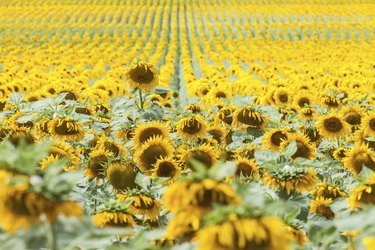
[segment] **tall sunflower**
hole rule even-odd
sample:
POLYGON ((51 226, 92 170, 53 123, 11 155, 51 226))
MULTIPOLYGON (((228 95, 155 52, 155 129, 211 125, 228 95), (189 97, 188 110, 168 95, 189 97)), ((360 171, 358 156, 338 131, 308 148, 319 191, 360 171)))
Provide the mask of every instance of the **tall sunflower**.
POLYGON ((52 137, 56 137, 62 140, 64 140, 79 141, 83 139, 85 134, 81 124, 80 123, 69 118, 55 118, 48 122, 48 130, 50 134, 52 137))
POLYGON ((189 117, 183 118, 177 122, 177 134, 184 140, 194 140, 200 138, 202 138, 206 135, 207 131, 207 125, 202 116, 193 116, 189 117))
POLYGON ((127 69, 125 74, 128 81, 132 89, 138 88, 142 90, 144 92, 146 92, 153 89, 154 88, 158 85, 158 73, 156 68, 152 64, 141 62, 137 62, 139 63, 134 63, 127 69))
POLYGON ((350 125, 346 122, 339 116, 333 113, 326 115, 324 115, 319 117, 316 122, 316 126, 318 130, 320 135, 330 140, 337 139, 341 137, 346 135, 350 130, 350 125))
POLYGON ((110 184, 112 185, 114 189, 119 190, 124 190, 128 188, 135 188, 136 186, 135 180, 136 178, 136 168, 135 164, 131 161, 112 161, 108 166, 106 171, 106 175, 110 184))
POLYGON ((138 148, 149 139, 156 136, 160 136, 164 140, 169 140, 170 135, 169 133, 169 129, 163 124, 159 122, 150 122, 152 123, 147 123, 141 124, 136 127, 134 131, 133 140, 133 144, 135 148, 138 148))

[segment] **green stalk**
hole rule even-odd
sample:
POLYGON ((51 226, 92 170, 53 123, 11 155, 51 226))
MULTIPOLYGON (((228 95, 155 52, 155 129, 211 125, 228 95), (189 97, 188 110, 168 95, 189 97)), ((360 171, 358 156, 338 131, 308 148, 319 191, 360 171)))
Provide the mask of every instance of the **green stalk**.
POLYGON ((142 93, 140 88, 138 88, 140 100, 140 110, 143 111, 144 111, 144 105, 143 100, 142 93))
POLYGON ((48 228, 47 233, 47 237, 49 248, 51 250, 57 250, 57 239, 56 230, 52 222, 48 222, 47 225, 48 228))

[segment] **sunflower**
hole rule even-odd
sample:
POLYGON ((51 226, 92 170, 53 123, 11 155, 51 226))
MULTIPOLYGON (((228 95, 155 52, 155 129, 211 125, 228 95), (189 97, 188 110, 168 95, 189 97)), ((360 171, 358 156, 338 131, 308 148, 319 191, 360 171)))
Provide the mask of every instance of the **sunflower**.
POLYGON ((196 212, 203 215, 212 209, 214 204, 216 203, 224 205, 239 203, 240 199, 232 188, 226 183, 211 179, 204 179, 198 182, 193 182, 188 180, 172 184, 164 193, 163 203, 169 211, 176 213, 182 210, 196 212))
POLYGON ((336 149, 335 149, 332 156, 333 156, 334 159, 340 162, 342 162, 345 157, 346 157, 349 150, 348 148, 344 147, 340 147, 336 149))
POLYGON ((371 111, 364 117, 363 122, 363 130, 365 134, 371 137, 375 138, 375 111, 371 111))
POLYGON ((333 186, 331 185, 327 185, 326 179, 324 179, 322 183, 319 183, 311 193, 314 197, 321 197, 334 200, 334 199, 347 196, 347 194, 338 187, 333 186))
POLYGON ((284 232, 285 225, 278 217, 266 217, 254 218, 248 217, 242 218, 238 218, 234 214, 219 224, 211 225, 205 227, 199 230, 193 240, 198 243, 198 250, 209 249, 219 249, 223 250, 238 249, 277 250, 285 250, 290 249, 292 237, 291 237, 284 232))
POLYGON ((202 107, 198 104, 191 104, 184 107, 185 112, 186 111, 190 111, 195 114, 197 114, 201 113, 202 109, 202 107))
POLYGON ((311 106, 313 103, 314 99, 312 95, 309 92, 305 91, 301 91, 297 93, 296 94, 293 99, 294 108, 295 107, 298 109, 300 109, 311 106))
POLYGON ((302 246, 309 241, 306 235, 302 230, 295 228, 291 226, 286 226, 285 230, 290 234, 294 241, 295 241, 301 246, 302 246))
POLYGON ((120 129, 115 132, 114 136, 116 139, 120 139, 126 141, 128 141, 132 139, 134 135, 134 128, 122 128, 124 129, 120 129))
POLYGON ((48 122, 48 131, 52 137, 56 137, 62 140, 80 141, 84 138, 84 134, 85 134, 81 124, 69 118, 55 118, 48 122))
POLYGON ((103 228, 104 227, 114 227, 129 228, 133 228, 136 224, 134 216, 126 212, 122 211, 102 211, 102 212, 95 214, 92 219, 95 226, 103 228))
POLYGON ((55 144, 51 146, 48 150, 48 154, 40 163, 40 167, 41 169, 45 169, 51 164, 55 163, 59 160, 64 159, 68 159, 68 163, 64 168, 65 171, 69 171, 74 170, 79 168, 80 159, 79 155, 79 151, 76 150, 71 146, 62 142, 56 142, 55 144))
POLYGON ((109 182, 113 187, 114 189, 119 190, 124 190, 128 188, 132 189, 136 187, 135 179, 137 174, 135 170, 136 168, 135 164, 131 161, 112 161, 108 166, 106 172, 107 177, 109 182))
POLYGON ((133 63, 126 71, 126 77, 132 89, 138 88, 142 90, 144 92, 146 92, 153 89, 154 88, 158 85, 158 73, 156 68, 151 64, 142 62, 137 62, 139 63, 133 63))
POLYGON ((280 147, 281 143, 285 140, 287 140, 290 133, 288 129, 283 129, 275 128, 267 131, 264 136, 262 141, 266 148, 277 151, 281 148, 280 147))
POLYGON ((138 165, 141 169, 146 175, 151 175, 157 161, 159 159, 170 156, 173 152, 173 147, 169 141, 163 140, 161 136, 157 136, 150 139, 142 145, 140 149, 135 152, 134 158, 138 165))
POLYGON ((317 129, 313 126, 307 126, 303 125, 299 127, 300 131, 309 139, 309 141, 314 143, 319 144, 321 140, 321 137, 317 129))
POLYGON ((46 210, 45 213, 47 219, 50 223, 54 221, 58 218, 59 215, 63 215, 66 217, 74 217, 81 218, 83 213, 83 209, 82 208, 77 202, 69 200, 65 200, 67 201, 50 201, 46 210))
POLYGON ((176 213, 174 217, 170 220, 167 226, 166 232, 164 237, 169 240, 176 240, 180 239, 185 240, 189 240, 193 237, 195 233, 199 228, 201 224, 201 214, 194 210, 181 210, 176 213))
POLYGON ((364 237, 363 239, 363 243, 364 243, 366 247, 365 250, 370 250, 375 249, 375 238, 373 237, 364 237))
POLYGON ((21 141, 23 141, 27 144, 34 144, 36 140, 34 136, 30 133, 30 129, 25 127, 19 127, 21 128, 16 128, 9 130, 8 135, 6 138, 16 147, 18 147, 21 141))
POLYGON ((231 126, 233 122, 233 115, 236 110, 235 106, 231 105, 221 108, 215 116, 215 122, 219 123, 223 123, 227 126, 231 126))
POLYGON ((105 165, 107 164, 110 157, 113 157, 113 153, 111 152, 99 149, 100 150, 93 150, 89 155, 88 161, 84 170, 84 173, 86 177, 90 180, 94 179, 95 177, 97 183, 105 178, 105 165))
POLYGON ((353 147, 350 151, 348 151, 345 158, 343 159, 343 163, 346 168, 355 175, 358 175, 362 170, 363 166, 365 166, 375 171, 375 152, 370 149, 367 145, 361 145, 357 144, 357 145, 353 147))
POLYGON ((189 117, 183 118, 177 122, 177 134, 184 140, 194 140, 200 138, 202 138, 206 135, 207 131, 207 125, 202 116, 193 116, 189 117))
POLYGON ((169 185, 172 183, 180 176, 181 172, 181 168, 179 167, 177 162, 170 156, 171 157, 163 157, 157 160, 151 175, 153 178, 160 177, 164 178, 168 178, 164 183, 163 181, 163 185, 169 185))
POLYGON ((45 118, 39 121, 39 122, 35 124, 34 133, 34 134, 43 138, 44 137, 48 135, 49 133, 48 129, 49 127, 48 125, 51 119, 47 118, 45 118))
POLYGON ((332 203, 332 199, 331 198, 317 197, 315 199, 311 201, 310 206, 310 213, 315 214, 319 214, 323 216, 327 219, 331 219, 335 218, 335 215, 333 211, 331 210, 330 205, 332 203))
POLYGON ((316 122, 316 126, 318 130, 320 135, 330 140, 337 139, 341 137, 346 135, 350 130, 350 125, 346 122, 339 116, 333 113, 326 115, 324 115, 319 117, 316 122))
POLYGON ((279 106, 288 105, 288 103, 292 102, 292 97, 288 90, 285 88, 278 88, 273 94, 273 99, 275 102, 275 104, 279 106))
POLYGON ((351 125, 352 131, 357 130, 360 126, 362 121, 362 117, 364 117, 364 112, 362 108, 358 105, 350 105, 352 106, 347 106, 343 108, 340 110, 340 114, 344 121, 351 125))
POLYGON ((237 158, 236 165, 236 171, 235 175, 238 176, 250 177, 255 179, 259 179, 259 168, 255 160, 256 159, 250 159, 243 157, 239 157, 241 158, 237 158))
POLYGON ((334 95, 330 94, 325 94, 320 98, 322 106, 332 108, 337 108, 342 104, 340 99, 336 98, 334 95))
POLYGON ((371 179, 366 180, 364 184, 365 185, 360 185, 356 187, 351 190, 351 194, 348 200, 349 204, 349 208, 352 210, 359 208, 361 208, 361 204, 375 204, 375 174, 372 174, 370 178, 371 179))
POLYGON ((151 197, 144 195, 134 195, 118 194, 117 197, 118 202, 126 201, 128 200, 132 200, 132 202, 128 207, 128 211, 133 214, 138 214, 150 219, 157 219, 155 218, 159 215, 161 208, 161 203, 157 200, 151 197))
POLYGON ((315 187, 318 179, 315 171, 311 170, 303 169, 286 170, 280 169, 282 170, 274 170, 269 173, 265 173, 263 177, 263 183, 268 185, 272 187, 273 189, 278 188, 283 189, 281 190, 286 190, 287 194, 289 194, 293 191, 303 192, 308 191, 315 187))
POLYGON ((316 149, 315 144, 311 144, 306 136, 301 134, 295 133, 291 135, 290 135, 288 139, 289 140, 284 140, 280 145, 280 149, 282 150, 286 148, 292 141, 295 141, 297 146, 297 151, 290 158, 294 159, 298 157, 309 159, 313 159, 314 158, 316 153, 316 149))
POLYGON ((302 119, 309 120, 309 121, 314 119, 316 115, 316 109, 312 107, 304 107, 299 110, 299 115, 302 119))
POLYGON ((261 149, 258 145, 246 144, 245 143, 244 147, 236 149, 234 152, 234 158, 236 159, 245 158, 250 159, 254 159, 255 155, 255 150, 257 150, 261 149))
POLYGON ((166 140, 166 141, 170 139, 169 129, 163 124, 159 122, 150 122, 152 123, 147 123, 139 125, 135 128, 133 138, 133 142, 134 148, 138 148, 142 146, 147 140, 154 137, 159 136, 164 140, 166 140))
POLYGON ((209 135, 211 135, 214 140, 219 144, 224 144, 225 146, 226 141, 225 139, 227 131, 224 129, 219 125, 215 123, 211 123, 207 131, 209 135))
POLYGON ((233 124, 238 127, 244 126, 248 126, 252 128, 263 130, 268 126, 268 122, 269 122, 268 118, 257 111, 255 111, 252 107, 248 106, 249 107, 240 108, 235 111, 233 117, 233 124))
POLYGON ((111 111, 109 107, 107 105, 103 104, 98 104, 94 105, 90 105, 88 108, 90 115, 96 118, 105 123, 109 123, 111 122, 111 118, 110 117, 111 111))
POLYGON ((363 129, 360 129, 355 132, 355 136, 353 142, 354 142, 358 144, 363 144, 367 145, 370 149, 375 150, 375 140, 371 140, 374 138, 366 135, 363 129))
POLYGON ((123 146, 120 143, 116 142, 105 135, 103 134, 101 134, 98 138, 98 139, 94 148, 92 149, 95 150, 101 150, 111 152, 115 157, 124 156, 126 153, 123 146))
POLYGON ((207 144, 202 144, 197 147, 192 147, 182 151, 178 154, 179 158, 179 160, 183 166, 184 170, 187 166, 188 169, 194 170, 193 164, 189 161, 192 159, 197 161, 204 165, 207 169, 212 167, 217 161, 218 157, 219 159, 219 155, 217 152, 214 148, 207 144))

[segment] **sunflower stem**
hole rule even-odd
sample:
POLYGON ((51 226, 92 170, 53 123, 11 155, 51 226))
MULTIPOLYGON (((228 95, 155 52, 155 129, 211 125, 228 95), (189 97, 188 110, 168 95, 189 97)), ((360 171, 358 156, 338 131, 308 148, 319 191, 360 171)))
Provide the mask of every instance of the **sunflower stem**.
POLYGON ((140 110, 143 111, 144 111, 144 106, 142 94, 141 89, 138 89, 139 93, 140 101, 140 110))
POLYGON ((52 222, 48 222, 47 225, 48 227, 47 236, 49 248, 51 250, 57 250, 57 243, 56 230, 52 222))

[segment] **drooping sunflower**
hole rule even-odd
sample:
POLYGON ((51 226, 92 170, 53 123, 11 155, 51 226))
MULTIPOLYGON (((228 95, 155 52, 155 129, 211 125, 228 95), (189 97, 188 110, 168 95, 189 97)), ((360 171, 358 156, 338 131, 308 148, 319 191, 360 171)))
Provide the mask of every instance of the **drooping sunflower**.
POLYGON ((360 129, 355 132, 354 141, 355 143, 359 144, 363 144, 367 145, 370 149, 375 150, 375 140, 371 140, 374 138, 372 137, 368 137, 370 136, 366 135, 363 129, 360 129))
POLYGON ((86 164, 84 171, 85 176, 90 180, 92 180, 96 178, 96 183, 100 182, 99 181, 104 179, 106 175, 105 170, 105 166, 108 162, 109 158, 113 156, 113 153, 111 152, 100 149, 98 149, 91 152, 90 153, 88 158, 88 162, 86 164))
POLYGON ((48 122, 48 131, 52 137, 54 137, 58 138, 62 140, 77 141, 79 141, 83 139, 85 134, 82 126, 80 123, 69 118, 54 118, 48 122))
POLYGON ((126 153, 125 149, 120 143, 113 140, 109 137, 103 134, 101 134, 98 138, 98 139, 94 148, 93 147, 93 151, 96 150, 100 150, 107 151, 113 153, 113 155, 117 157, 120 156, 124 156, 126 153))
POLYGON ((278 217, 267 217, 253 218, 249 217, 241 218, 237 218, 237 216, 233 215, 223 222, 205 227, 199 230, 193 240, 198 243, 198 250, 209 249, 219 249, 223 250, 238 249, 277 250, 285 250, 290 249, 292 237, 284 232, 285 225, 278 217))
POLYGON ((308 139, 305 135, 294 133, 288 137, 288 140, 284 140, 280 145, 281 150, 286 148, 292 141, 296 141, 297 147, 297 151, 290 158, 294 159, 298 157, 309 159, 313 159, 315 156, 316 152, 316 148, 315 144, 310 143, 308 139))
POLYGON ((322 183, 319 183, 311 193, 314 197, 321 197, 334 200, 334 199, 347 196, 346 192, 343 191, 338 187, 330 185, 328 185, 326 179, 324 179, 322 183))
POLYGON ((318 197, 313 200, 311 200, 310 205, 310 213, 315 214, 319 214, 323 216, 327 219, 331 219, 335 218, 335 214, 334 213, 331 209, 330 206, 332 202, 332 199, 330 198, 318 197))
POLYGON ((134 128, 122 128, 124 129, 120 129, 115 132, 114 136, 116 139, 120 139, 125 141, 125 142, 132 139, 134 135, 134 128))
POLYGON ((109 107, 106 104, 102 103, 101 104, 91 105, 88 106, 88 108, 90 115, 96 118, 105 123, 110 123, 111 121, 111 116, 110 118, 111 112, 111 111, 109 107))
POLYGON ((114 227, 133 228, 136 224, 135 219, 133 215, 128 213, 124 211, 101 211, 93 216, 93 223, 98 227, 114 227))
POLYGON ((245 146, 241 148, 236 149, 233 157, 236 159, 245 158, 250 159, 254 159, 255 155, 255 150, 259 150, 261 148, 257 145, 253 144, 245 144, 245 146))
POLYGON ((371 179, 366 180, 364 184, 356 187, 351 190, 351 194, 348 200, 349 206, 350 209, 353 210, 361 207, 362 204, 375 204, 375 174, 372 174, 370 178, 371 179))
POLYGON ((246 126, 257 129, 263 130, 268 126, 269 120, 268 118, 252 108, 253 107, 247 106, 249 107, 239 108, 234 112, 233 119, 233 124, 237 127, 246 126))
POLYGON ((193 116, 189 117, 183 118, 177 122, 177 134, 184 140, 194 140, 200 138, 202 138, 206 135, 207 131, 207 125, 202 116, 193 116))
POLYGON ((16 147, 18 147, 21 141, 23 141, 27 144, 31 144, 35 143, 36 139, 35 138, 31 133, 29 128, 23 127, 19 127, 21 128, 14 128, 9 130, 6 139, 7 139, 16 147))
POLYGON ((133 63, 127 70, 125 74, 128 81, 132 89, 138 88, 140 89, 144 92, 146 92, 153 89, 154 88, 158 85, 158 73, 156 68, 151 64, 142 62, 137 62, 139 63, 133 63))
POLYGON ((190 111, 195 114, 198 114, 202 111, 202 107, 198 104, 194 104, 196 103, 185 106, 184 110, 186 111, 190 111))
POLYGON ((236 109, 235 106, 231 105, 221 108, 215 116, 215 122, 219 123, 223 123, 227 126, 231 126, 233 122, 233 115, 236 109))
POLYGON ((153 178, 160 177, 164 178, 168 178, 164 183, 163 181, 163 185, 169 185, 175 181, 180 175, 181 173, 181 169, 176 161, 170 156, 171 157, 163 157, 157 160, 151 175, 153 178))
POLYGON ((215 123, 211 123, 207 131, 209 135, 211 135, 214 140, 219 144, 226 144, 226 139, 225 141, 226 133, 227 133, 225 129, 220 126, 219 124, 215 123))
POLYGON ((334 108, 338 108, 341 104, 342 106, 341 100, 333 95, 334 94, 323 94, 320 99, 321 101, 322 106, 334 109, 334 108))
POLYGON ((285 230, 290 234, 294 241, 295 241, 301 246, 302 246, 309 241, 305 233, 301 230, 297 228, 290 226, 286 226, 285 230))
POLYGON ((145 218, 152 219, 157 219, 155 218, 159 215, 161 208, 161 202, 149 196, 138 194, 140 195, 135 195, 117 194, 117 199, 119 202, 128 200, 132 200, 132 202, 128 207, 128 211, 133 214, 136 214, 144 216, 145 218))
POLYGON ((55 144, 51 146, 48 150, 48 154, 40 163, 40 167, 42 170, 47 168, 50 164, 56 163, 58 160, 67 159, 68 161, 67 165, 63 167, 65 171, 69 171, 74 170, 79 168, 80 159, 79 155, 79 151, 74 149, 71 145, 61 142, 56 142, 55 144))
POLYGON ((364 166, 371 169, 375 172, 375 152, 370 149, 367 145, 363 144, 362 145, 356 144, 351 150, 347 152, 346 156, 343 160, 343 163, 345 167, 346 168, 355 175, 358 175, 362 170, 364 166))
POLYGON ((374 138, 375 138, 375 111, 371 111, 364 117, 363 122, 363 130, 365 134, 374 138))
POLYGON ((150 139, 142 145, 140 149, 136 151, 134 155, 134 159, 138 164, 141 170, 147 175, 151 175, 157 161, 159 159, 170 156, 173 152, 173 147, 169 141, 163 140, 161 136, 157 136, 150 139))
POLYGON ((349 124, 350 124, 352 131, 356 130, 360 127, 362 120, 362 119, 364 116, 364 112, 362 108, 358 105, 351 105, 349 106, 343 107, 340 111, 340 115, 343 119, 343 120, 349 124))
POLYGON ((314 119, 316 115, 316 109, 312 107, 304 107, 299 110, 299 115, 302 119, 309 120, 309 121, 314 119))
POLYGON ((314 143, 319 144, 321 140, 321 137, 317 129, 313 126, 307 126, 303 125, 299 127, 300 131, 309 139, 309 141, 314 143))
POLYGON ((159 136, 164 140, 169 140, 170 138, 169 130, 167 126, 159 122, 153 122, 149 123, 146 123, 138 125, 134 130, 133 140, 133 144, 135 148, 138 148, 149 139, 155 137, 155 136, 159 136))
POLYGON ((190 161, 192 159, 199 162, 204 165, 207 169, 210 168, 216 163, 219 156, 216 149, 207 144, 202 144, 196 147, 190 147, 185 150, 181 151, 178 156, 179 156, 179 160, 181 163, 184 169, 186 168, 194 170, 193 165, 190 161))
POLYGON ((136 168, 135 164, 131 161, 112 161, 108 166, 106 172, 107 177, 109 182, 113 187, 114 189, 119 190, 124 190, 128 188, 135 188, 136 186, 135 180, 136 178, 136 168))
POLYGON ((202 215, 198 212, 194 210, 179 210, 175 215, 169 222, 166 229, 165 238, 171 240, 177 240, 182 239, 189 240, 193 237, 195 233, 199 228, 201 224, 201 217, 202 215))
POLYGON ((236 171, 235 175, 238 176, 251 177, 255 179, 259 179, 259 168, 255 160, 256 159, 250 159, 243 157, 239 157, 241 158, 237 158, 236 165, 236 171))
POLYGON ((36 135, 43 138, 49 134, 48 128, 49 128, 48 124, 51 119, 47 118, 45 118, 39 121, 39 122, 35 124, 34 133, 36 135))
POLYGON ((346 135, 350 130, 350 125, 346 122, 339 116, 333 113, 329 113, 331 114, 321 116, 317 119, 316 124, 316 126, 318 130, 320 135, 330 140, 337 139, 341 137, 346 135))
POLYGON ((286 191, 288 195, 293 191, 303 192, 305 191, 309 191, 314 188, 316 184, 318 179, 316 174, 314 170, 308 169, 304 169, 298 168, 300 169, 289 170, 283 171, 285 170, 275 170, 264 174, 263 179, 263 183, 268 185, 274 189, 279 188, 286 191))
POLYGON ((168 187, 164 194, 163 203, 169 211, 176 213, 182 210, 191 211, 196 212, 203 215, 212 209, 215 203, 226 205, 239 203, 240 199, 232 188, 226 183, 211 179, 204 179, 197 182, 187 180, 175 183, 168 187))
POLYGON ((265 134, 262 141, 266 148, 277 151, 281 148, 280 147, 281 143, 285 140, 287 140, 290 133, 288 129, 284 129, 275 128, 268 130, 265 134))

